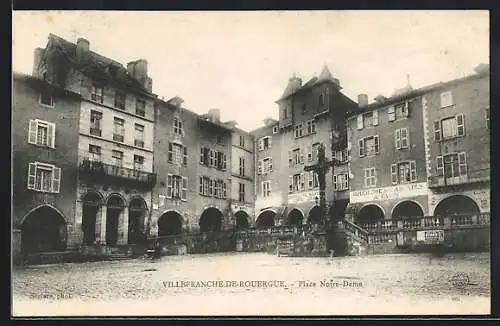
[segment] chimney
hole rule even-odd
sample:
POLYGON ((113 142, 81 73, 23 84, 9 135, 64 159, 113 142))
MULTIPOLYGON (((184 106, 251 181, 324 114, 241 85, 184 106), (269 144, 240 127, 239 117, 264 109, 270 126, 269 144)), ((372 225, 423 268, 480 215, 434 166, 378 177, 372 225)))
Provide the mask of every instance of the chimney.
POLYGON ((368 95, 366 94, 359 94, 358 97, 358 104, 359 108, 362 108, 367 106, 368 104, 368 95))
POLYGON ((32 76, 37 77, 39 77, 39 67, 40 63, 42 60, 44 52, 44 49, 42 48, 36 48, 34 51, 34 60, 33 65, 32 76))
POLYGON ((382 103, 386 101, 387 99, 387 98, 380 94, 378 96, 373 99, 378 103, 382 103))
POLYGON ((289 87, 294 90, 295 90, 301 87, 302 85, 302 79, 294 74, 290 79, 289 77, 289 87))
POLYGON ((208 111, 208 115, 211 122, 214 122, 219 123, 220 121, 220 110, 218 109, 211 109, 208 111))
POLYGON ((135 66, 134 73, 135 73, 134 77, 144 86, 146 85, 147 73, 147 68, 148 62, 144 59, 140 59, 135 62, 135 66))
POLYGON ((130 61, 127 65, 127 69, 128 73, 131 77, 135 77, 135 61, 131 62, 130 61))
POLYGON ((265 126, 269 126, 274 124, 275 122, 276 124, 276 120, 272 118, 268 117, 266 117, 263 121, 265 126))
POLYGON ((90 44, 88 40, 83 38, 78 38, 76 45, 76 54, 78 58, 78 59, 82 59, 85 54, 88 53, 90 48, 89 49, 90 44))

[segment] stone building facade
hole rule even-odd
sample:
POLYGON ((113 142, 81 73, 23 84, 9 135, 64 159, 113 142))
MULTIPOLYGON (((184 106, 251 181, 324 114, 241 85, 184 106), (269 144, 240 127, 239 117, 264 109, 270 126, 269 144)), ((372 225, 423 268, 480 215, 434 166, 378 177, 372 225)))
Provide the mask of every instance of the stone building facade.
POLYGON ((63 251, 78 244, 79 232, 75 218, 76 184, 77 178, 80 102, 80 95, 51 85, 43 80, 30 76, 15 73, 13 77, 12 126, 12 181, 12 205, 13 255, 17 256, 20 252, 29 253, 41 251, 63 251))
POLYGON ((265 126, 252 132, 256 141, 256 208, 257 226, 282 225, 301 225, 311 221, 318 221, 321 214, 319 207, 319 184, 315 172, 305 172, 303 167, 317 163, 317 148, 321 142, 326 146, 327 159, 339 158, 338 164, 334 168, 329 170, 326 176, 326 197, 331 215, 338 215, 337 212, 342 212, 347 204, 347 194, 348 184, 342 180, 347 173, 347 139, 344 121, 346 113, 355 108, 355 103, 340 92, 341 88, 338 80, 334 78, 325 65, 319 77, 314 77, 303 85, 301 78, 291 77, 282 97, 277 102, 279 109, 279 121, 269 119, 265 121, 265 126))

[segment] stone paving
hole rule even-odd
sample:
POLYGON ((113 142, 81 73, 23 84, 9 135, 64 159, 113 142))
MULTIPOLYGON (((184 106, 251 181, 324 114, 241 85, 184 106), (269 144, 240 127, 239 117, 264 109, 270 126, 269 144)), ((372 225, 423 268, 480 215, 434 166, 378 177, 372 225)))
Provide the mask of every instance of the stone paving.
POLYGON ((12 271, 13 316, 62 316, 207 315, 298 315, 433 314, 488 314, 490 310, 490 268, 489 253, 451 254, 431 259, 425 254, 327 258, 299 258, 281 257, 260 253, 231 253, 207 255, 170 256, 155 262, 141 259, 121 261, 32 266, 12 271))

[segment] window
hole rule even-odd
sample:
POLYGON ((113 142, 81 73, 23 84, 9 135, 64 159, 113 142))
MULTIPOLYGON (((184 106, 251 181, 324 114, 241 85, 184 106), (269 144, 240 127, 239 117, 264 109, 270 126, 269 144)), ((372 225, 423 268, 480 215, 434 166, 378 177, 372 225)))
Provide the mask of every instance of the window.
POLYGON ((316 122, 313 120, 309 120, 311 121, 307 121, 307 134, 311 134, 316 133, 316 122))
POLYGON ((301 108, 301 113, 302 115, 306 115, 307 111, 307 105, 304 103, 301 108))
POLYGON ((409 116, 409 111, 408 106, 409 108, 408 102, 404 102, 395 105, 388 108, 388 119, 390 122, 393 121, 405 118, 409 116))
POLYGON ((239 160, 239 172, 240 176, 245 176, 245 159, 242 157, 240 157, 239 160))
POLYGON ((28 143, 40 146, 55 148, 55 131, 56 127, 54 123, 52 123, 36 119, 37 120, 30 120, 29 123, 28 143))
POLYGON ((348 176, 347 172, 342 174, 338 174, 333 176, 334 190, 339 191, 349 190, 348 176))
POLYGON ((467 171, 466 152, 461 152, 459 153, 454 153, 436 157, 436 168, 438 177, 444 175, 447 179, 467 175, 467 171))
POLYGON ((453 104, 452 92, 451 91, 447 91, 440 94, 440 102, 441 108, 452 106, 453 104))
POLYGON ((54 107, 54 103, 53 98, 50 92, 46 90, 42 91, 41 91, 39 100, 40 104, 44 105, 45 106, 54 107))
POLYGON ((295 138, 298 138, 303 136, 303 124, 301 123, 295 125, 295 138))
POLYGON ((316 143, 312 145, 312 159, 315 163, 318 159, 319 149, 320 143, 316 143))
POLYGON ((135 146, 143 148, 144 146, 144 126, 139 124, 135 124, 135 135, 134 144, 135 146))
POLYGON ((187 201, 187 178, 182 176, 169 174, 167 176, 167 198, 179 199, 183 201, 187 201))
POLYGON ((101 148, 102 147, 90 144, 89 145, 89 159, 92 161, 96 161, 100 162, 101 160, 101 148))
POLYGON ((239 183, 239 201, 241 202, 245 202, 245 184, 241 183, 239 183))
POLYGON ((278 126, 274 126, 273 129, 273 134, 277 134, 278 132, 278 126))
POLYGON ((271 181, 269 180, 262 182, 262 191, 263 197, 269 197, 271 194, 271 181))
POLYGON ((485 116, 486 126, 489 130, 490 128, 490 110, 491 109, 487 108, 485 110, 485 116))
POLYGON ((207 196, 211 196, 212 194, 212 181, 209 177, 203 176, 204 177, 200 177, 199 182, 200 180, 200 186, 199 193, 202 195, 207 196))
POLYGON ((183 136, 184 132, 183 131, 183 124, 181 120, 179 118, 175 117, 173 121, 173 126, 174 134, 181 136, 183 136))
POLYGON ((227 157, 225 153, 224 152, 216 151, 212 149, 201 147, 200 150, 200 164, 206 165, 207 166, 216 168, 222 170, 226 170, 227 168, 227 157))
POLYGON ((176 143, 169 142, 168 149, 168 156, 167 158, 169 163, 186 166, 187 164, 187 147, 184 146, 176 143))
POLYGON ((244 148, 245 146, 245 137, 243 135, 239 135, 239 146, 244 148))
POLYGON ((364 128, 365 127, 375 126, 378 125, 378 112, 379 111, 375 110, 374 111, 358 115, 357 118, 357 129, 359 130, 364 128))
POLYGON ((217 144, 224 144, 224 139, 222 135, 218 135, 217 134, 216 139, 217 144))
POLYGON ((270 149, 271 147, 272 142, 271 137, 267 136, 262 138, 258 140, 258 150, 260 151, 270 149))
POLYGON ((458 137, 465 136, 465 125, 464 114, 460 114, 453 117, 443 119, 440 121, 434 121, 434 135, 435 141, 439 141, 452 138, 458 137))
POLYGON ((36 162, 32 163, 29 163, 28 170, 28 174, 27 189, 34 190, 44 192, 59 193, 60 189, 61 175, 61 169, 53 165, 36 162))
POLYGON ((121 167, 123 163, 123 152, 115 150, 112 150, 112 156, 113 162, 115 166, 121 167))
POLYGON ((93 85, 92 87, 91 100, 94 101, 101 103, 103 103, 103 87, 100 85, 93 85))
POLYGON ((340 151, 335 151, 335 159, 339 162, 337 163, 342 163, 347 162, 347 149, 340 151))
POLYGON ((146 106, 146 102, 144 100, 138 99, 136 101, 136 114, 143 117, 145 116, 146 106))
POLYGON ((406 161, 404 162, 400 162, 395 164, 391 164, 391 180, 392 184, 403 184, 413 182, 417 180, 416 167, 416 161, 406 161))
POLYGON ((376 186, 377 182, 376 168, 374 167, 370 168, 365 168, 364 171, 364 186, 367 187, 372 187, 376 186))
POLYGON ((287 107, 285 107, 282 109, 283 115, 283 119, 287 119, 288 115, 288 111, 287 107))
POLYGON ((304 173, 299 173, 301 174, 297 174, 293 175, 292 180, 292 188, 291 186, 292 192, 296 192, 305 190, 305 177, 304 173))
POLYGON ((144 157, 139 155, 134 155, 134 170, 139 170, 139 171, 143 170, 144 162, 144 157))
POLYGON ((92 135, 101 137, 102 129, 101 130, 102 117, 102 113, 97 111, 91 111, 90 124, 90 134, 92 135))
POLYGON ((374 155, 379 153, 379 137, 377 136, 371 136, 359 140, 359 157, 374 155))
POLYGON ((302 164, 303 162, 304 157, 303 156, 303 151, 299 148, 292 150, 293 160, 293 165, 295 165, 302 164))
POLYGON ((306 173, 308 179, 307 182, 307 188, 309 189, 316 188, 319 186, 319 182, 317 173, 314 171, 308 171, 310 172, 306 173))
POLYGON ((363 126, 366 127, 373 126, 373 112, 371 112, 363 115, 363 126))
POLYGON ((269 158, 262 159, 262 173, 267 173, 272 172, 272 158, 268 157, 269 158))
POLYGON ((113 139, 114 141, 123 142, 124 140, 124 120, 119 118, 114 117, 114 126, 113 139))
POLYGON ((402 149, 408 149, 409 147, 409 137, 408 128, 399 128, 401 129, 396 129, 394 134, 395 140, 395 147, 397 150, 402 149))
POLYGON ((122 110, 126 110, 125 109, 126 96, 125 93, 117 91, 115 94, 115 99, 114 106, 122 110))

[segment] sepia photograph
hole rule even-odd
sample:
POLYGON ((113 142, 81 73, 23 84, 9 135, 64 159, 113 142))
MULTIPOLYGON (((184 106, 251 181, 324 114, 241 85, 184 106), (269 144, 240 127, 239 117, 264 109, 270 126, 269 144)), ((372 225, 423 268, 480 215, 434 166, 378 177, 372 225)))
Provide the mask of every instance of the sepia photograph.
POLYGON ((11 317, 19 317, 318 316, 389 316, 489 315, 491 307, 490 158, 490 16, 488 10, 427 10, 171 11, 12 11, 11 190, 11 317))

